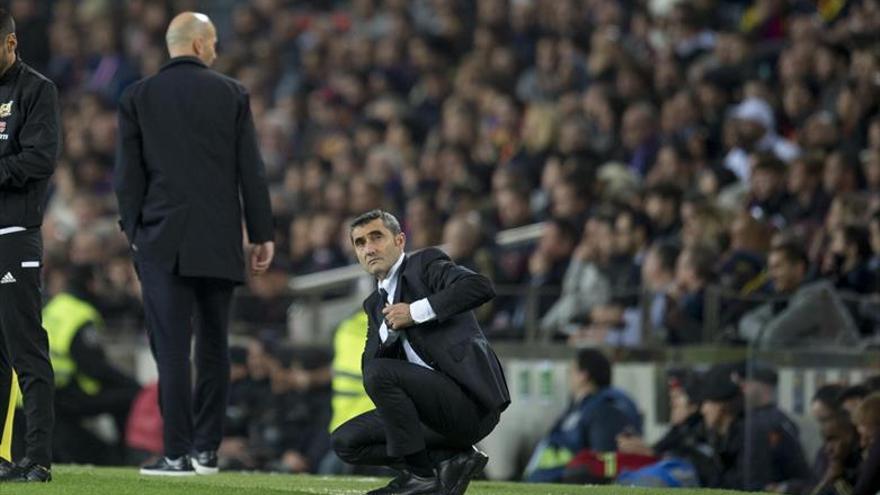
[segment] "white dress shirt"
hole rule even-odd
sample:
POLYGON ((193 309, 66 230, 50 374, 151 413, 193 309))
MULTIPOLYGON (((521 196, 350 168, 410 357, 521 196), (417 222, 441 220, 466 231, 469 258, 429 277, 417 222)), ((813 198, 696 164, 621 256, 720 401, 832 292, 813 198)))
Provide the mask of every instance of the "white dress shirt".
MULTIPOLYGON (((398 284, 399 275, 399 271, 406 254, 401 254, 400 258, 394 264, 387 275, 383 280, 378 281, 378 288, 386 290, 387 296, 386 304, 390 305, 394 303, 394 298, 398 284)), ((426 297, 410 304, 410 314, 414 322, 418 324, 434 319, 437 316, 426 297)), ((433 370, 416 352, 408 340, 404 330, 400 336, 407 359, 411 363, 433 370)), ((382 342, 387 341, 389 329, 383 318, 379 331, 379 335, 382 342)))
POLYGON ((8 227, 0 228, 0 235, 10 234, 12 233, 21 232, 27 230, 23 227, 17 226, 11 226, 13 227, 8 227))

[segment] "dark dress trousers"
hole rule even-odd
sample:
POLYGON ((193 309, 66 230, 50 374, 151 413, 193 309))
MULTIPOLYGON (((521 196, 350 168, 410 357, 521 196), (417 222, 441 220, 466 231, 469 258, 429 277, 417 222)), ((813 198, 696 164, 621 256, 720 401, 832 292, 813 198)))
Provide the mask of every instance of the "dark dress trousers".
POLYGON ((399 279, 394 301, 411 303, 426 297, 438 317, 430 321, 407 328, 404 334, 416 352, 433 370, 406 361, 399 339, 389 346, 381 342, 379 331, 382 321, 381 308, 384 304, 378 290, 365 300, 364 308, 369 316, 369 326, 363 360, 364 387, 376 405, 376 410, 365 413, 340 426, 333 434, 334 447, 340 458, 352 464, 401 466, 403 456, 427 449, 433 461, 437 462, 466 449, 490 433, 499 420, 499 415, 511 401, 501 365, 477 323, 473 310, 494 297, 494 291, 488 279, 454 263, 441 250, 430 248, 407 255, 398 272, 399 279))
POLYGON ((210 69, 195 57, 176 57, 165 64, 157 74, 131 85, 122 95, 119 107, 119 141, 114 181, 121 217, 121 226, 130 243, 143 290, 145 311, 151 348, 158 365, 166 456, 175 457, 195 451, 215 450, 220 445, 229 374, 227 327, 233 286, 244 281, 244 259, 241 224, 244 215, 251 244, 272 240, 272 219, 264 167, 259 154, 247 93, 241 84, 210 69), (193 395, 189 369, 190 343, 195 330, 196 387, 193 395), (194 314, 198 317, 194 328, 189 324, 194 314))

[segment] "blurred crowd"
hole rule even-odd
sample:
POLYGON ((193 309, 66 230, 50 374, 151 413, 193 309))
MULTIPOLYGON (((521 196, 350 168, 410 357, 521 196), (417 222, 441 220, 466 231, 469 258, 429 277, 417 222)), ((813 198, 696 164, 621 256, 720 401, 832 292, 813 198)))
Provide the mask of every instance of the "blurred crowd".
POLYGON ((577 343, 637 344, 648 338, 674 344, 721 338, 777 345, 797 334, 798 305, 774 304, 749 321, 785 320, 765 336, 739 321, 758 305, 751 296, 821 298, 832 301, 835 335, 810 335, 843 343, 874 333, 873 298, 849 298, 848 293, 876 295, 880 242, 880 119, 877 114, 880 89, 880 4, 875 0, 824 2, 771 0, 629 1, 581 0, 446 0, 259 1, 134 0, 129 2, 12 0, 11 9, 19 24, 21 56, 51 77, 61 87, 65 144, 45 221, 49 292, 64 284, 59 265, 99 263, 103 272, 99 305, 108 317, 138 318, 138 288, 117 226, 110 184, 114 152, 116 99, 129 82, 156 72, 165 60, 164 31, 173 12, 200 8, 217 23, 220 40, 216 69, 241 80, 248 87, 271 189, 280 255, 268 276, 253 280, 236 316, 241 320, 282 329, 290 299, 285 293, 286 278, 353 263, 346 220, 378 206, 399 215, 411 249, 444 243, 458 261, 490 275, 505 295, 480 314, 491 334, 517 337, 530 320, 547 336, 577 343), (494 232, 546 220, 541 237, 530 243, 496 244, 494 232), (706 290, 713 285, 722 288, 712 321, 722 335, 704 336, 706 290), (774 266, 773 249, 783 252, 774 266))

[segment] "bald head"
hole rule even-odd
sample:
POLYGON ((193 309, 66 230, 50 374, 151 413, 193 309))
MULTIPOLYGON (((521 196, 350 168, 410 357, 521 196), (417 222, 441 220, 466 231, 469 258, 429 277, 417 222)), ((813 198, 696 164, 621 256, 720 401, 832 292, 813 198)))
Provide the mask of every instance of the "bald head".
POLYGON ((216 31, 208 16, 200 13, 190 12, 183 12, 175 17, 171 22, 166 33, 166 42, 170 57, 195 56, 210 66, 216 57, 215 47, 216 41, 216 31))

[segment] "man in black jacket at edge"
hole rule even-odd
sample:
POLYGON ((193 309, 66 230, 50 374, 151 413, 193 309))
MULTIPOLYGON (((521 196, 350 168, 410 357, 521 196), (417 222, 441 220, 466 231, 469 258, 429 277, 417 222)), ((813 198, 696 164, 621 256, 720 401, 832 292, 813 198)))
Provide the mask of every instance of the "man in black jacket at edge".
POLYGON ((50 362, 47 335, 41 324, 41 290, 42 240, 40 231, 47 187, 60 151, 60 121, 57 90, 53 83, 17 58, 16 53, 17 41, 14 21, 8 11, 0 8, 0 149, 0 439, 9 411, 16 406, 10 402, 13 370, 17 372, 24 400, 24 411, 27 419, 26 456, 15 464, 0 458, 0 481, 50 482, 51 449, 54 414, 53 404, 54 376, 50 362))
POLYGON ((129 86, 119 102, 119 139, 114 181, 123 231, 129 241, 142 288, 150 346, 158 367, 165 456, 157 462, 141 469, 141 474, 174 476, 218 473, 217 450, 221 443, 230 372, 227 329, 234 286, 244 282, 243 212, 251 245, 251 271, 256 275, 266 272, 274 256, 273 229, 268 188, 250 108, 248 91, 238 82, 209 69, 215 58, 216 30, 205 14, 184 11, 171 21, 165 37, 171 59, 155 74, 129 86), (193 390, 190 369, 190 352, 193 333, 196 382, 193 390), (198 325, 189 324, 196 313, 198 325))
POLYGON ((352 464, 391 466, 401 473, 385 487, 372 491, 370 495, 464 494, 470 480, 481 472, 489 458, 472 446, 491 432, 499 421, 500 414, 510 403, 509 393, 500 363, 478 325, 472 311, 495 296, 489 279, 453 263, 441 250, 430 248, 404 255, 406 239, 396 218, 387 212, 374 210, 357 217, 351 224, 350 237, 360 263, 377 281, 377 289, 363 302, 369 323, 362 363, 365 389, 377 407, 345 423, 333 433, 333 446, 340 458, 352 464))

